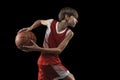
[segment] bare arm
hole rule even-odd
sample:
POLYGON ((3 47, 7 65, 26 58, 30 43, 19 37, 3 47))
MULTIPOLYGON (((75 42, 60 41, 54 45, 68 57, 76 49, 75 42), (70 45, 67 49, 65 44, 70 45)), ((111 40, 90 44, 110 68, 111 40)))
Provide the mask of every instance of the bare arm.
POLYGON ((37 20, 29 27, 30 29, 31 30, 36 28, 40 26, 40 25, 44 25, 47 26, 48 25, 50 20, 49 19, 47 20, 37 20))
POLYGON ((74 34, 71 30, 66 36, 64 40, 63 40, 57 48, 60 50, 60 53, 63 51, 68 44, 70 40, 71 40, 74 35, 74 34))
POLYGON ((40 51, 42 51, 54 54, 60 54, 65 48, 66 47, 73 36, 75 34, 73 32, 69 32, 66 36, 64 40, 61 42, 57 48, 41 48, 40 51))
POLYGON ((25 31, 30 31, 40 26, 40 25, 44 25, 47 26, 50 22, 51 19, 47 19, 49 20, 37 20, 29 27, 23 28, 18 31, 18 32, 25 31))
POLYGON ((39 47, 36 43, 32 41, 34 45, 32 46, 24 46, 29 49, 26 50, 26 52, 35 51, 39 51, 53 54, 60 54, 65 48, 66 47, 73 36, 75 34, 73 32, 69 32, 66 36, 64 40, 60 43, 58 47, 54 48, 45 48, 39 47))

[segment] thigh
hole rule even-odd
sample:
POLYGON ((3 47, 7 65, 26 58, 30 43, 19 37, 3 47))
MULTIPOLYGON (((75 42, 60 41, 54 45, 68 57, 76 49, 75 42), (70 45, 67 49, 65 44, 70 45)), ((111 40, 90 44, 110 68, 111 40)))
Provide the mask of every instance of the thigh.
MULTIPOLYGON (((63 78, 66 78, 65 77, 70 75, 70 73, 67 69, 67 67, 66 69, 63 65, 60 64, 56 65, 43 65, 39 67, 39 78, 38 76, 39 80, 57 80, 62 79, 63 80, 63 78)), ((70 80, 69 78, 68 80, 70 80)), ((66 79, 67 80, 67 77, 66 79)))
POLYGON ((41 65, 39 68, 39 74, 38 72, 39 76, 38 78, 40 79, 38 80, 53 80, 54 78, 59 76, 55 70, 51 65, 41 65))

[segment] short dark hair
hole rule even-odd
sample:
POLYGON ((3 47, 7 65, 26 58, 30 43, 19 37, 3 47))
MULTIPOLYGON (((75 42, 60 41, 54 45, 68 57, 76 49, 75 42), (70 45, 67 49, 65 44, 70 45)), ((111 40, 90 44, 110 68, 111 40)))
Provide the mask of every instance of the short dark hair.
POLYGON ((77 19, 79 15, 78 16, 78 12, 74 9, 70 7, 65 7, 61 9, 58 15, 58 17, 60 21, 64 19, 66 14, 69 16, 73 16, 77 19))

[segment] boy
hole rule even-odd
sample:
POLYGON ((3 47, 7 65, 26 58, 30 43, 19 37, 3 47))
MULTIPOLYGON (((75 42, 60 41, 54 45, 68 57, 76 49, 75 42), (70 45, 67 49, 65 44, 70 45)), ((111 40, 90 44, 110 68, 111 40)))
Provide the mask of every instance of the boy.
POLYGON ((32 46, 23 46, 28 49, 24 50, 24 51, 28 52, 33 51, 40 51, 41 53, 39 58, 38 59, 38 80, 60 80, 58 79, 67 80, 75 80, 75 79, 72 73, 70 73, 68 69, 63 66, 61 60, 60 61, 59 56, 68 44, 70 40, 71 40, 74 35, 74 34, 70 28, 68 27, 74 28, 76 26, 78 15, 77 11, 75 9, 68 7, 64 7, 66 8, 62 8, 59 13, 58 18, 59 16, 59 21, 58 21, 54 19, 40 20, 36 20, 30 27, 24 28, 18 31, 21 32, 23 30, 29 31, 34 29, 40 26, 41 25, 45 25, 47 27, 44 39, 43 46, 43 47, 38 46, 36 43, 31 40, 33 44, 32 46))

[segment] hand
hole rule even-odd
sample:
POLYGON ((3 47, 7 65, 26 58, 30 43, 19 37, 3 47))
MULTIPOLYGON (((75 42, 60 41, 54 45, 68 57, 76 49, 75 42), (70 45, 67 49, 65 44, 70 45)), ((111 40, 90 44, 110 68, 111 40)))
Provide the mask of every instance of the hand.
POLYGON ((42 47, 40 47, 32 40, 30 41, 34 44, 31 46, 23 46, 24 50, 22 51, 27 52, 37 51, 42 47))
POLYGON ((31 28, 29 27, 25 28, 23 28, 18 31, 17 33, 19 33, 23 31, 31 31, 31 28))

